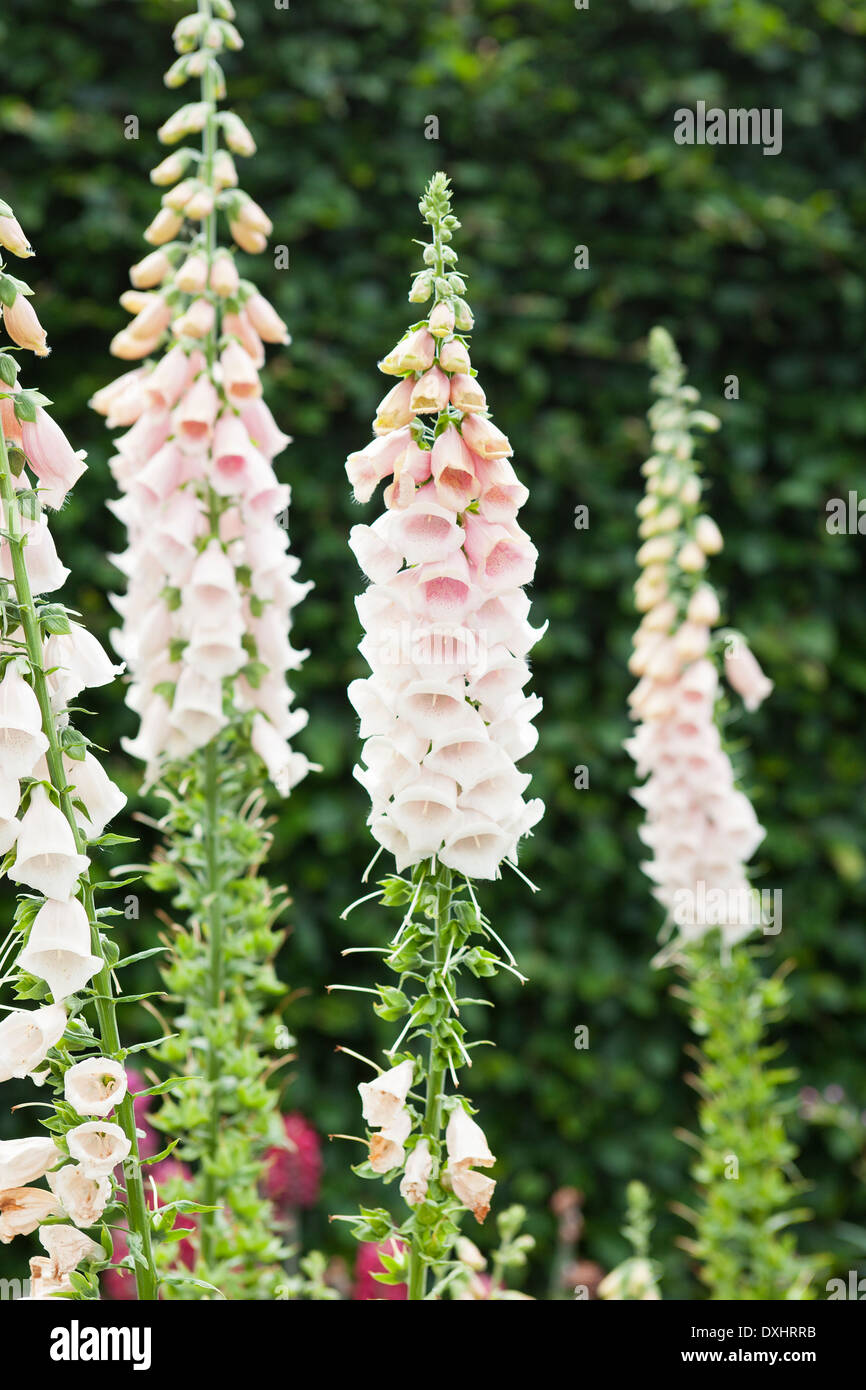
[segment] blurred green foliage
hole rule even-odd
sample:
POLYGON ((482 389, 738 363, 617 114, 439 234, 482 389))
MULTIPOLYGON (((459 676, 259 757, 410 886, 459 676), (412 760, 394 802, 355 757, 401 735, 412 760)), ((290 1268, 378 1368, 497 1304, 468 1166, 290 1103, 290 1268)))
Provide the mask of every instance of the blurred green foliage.
MULTIPOLYGON (((629 763, 623 752, 639 464, 647 448, 645 334, 659 320, 674 330, 693 380, 725 425, 705 451, 712 509, 728 540, 714 571, 777 689, 760 714, 743 721, 758 811, 768 828, 758 885, 784 889, 784 926, 774 956, 795 958, 788 1056, 811 1085, 837 1084, 866 1105, 866 988, 862 916, 866 885, 866 830, 860 808, 866 761, 861 723, 866 682, 861 537, 826 534, 825 502, 861 484, 866 402, 862 388, 866 16, 853 0, 634 0, 576 10, 572 0, 445 0, 433 6, 315 0, 278 10, 269 0, 237 0, 246 49, 229 63, 230 98, 260 141, 243 183, 273 217, 292 264, 281 274, 267 255, 245 267, 290 323, 296 343, 274 357, 266 379, 270 405, 296 439, 281 465, 294 490, 292 541, 317 589, 298 610, 298 644, 312 649, 297 685, 313 716, 302 745, 325 771, 301 785, 281 814, 272 872, 295 896, 281 972, 299 992, 287 1014, 300 1046, 286 1105, 303 1109, 323 1132, 358 1130, 357 1067, 335 1044, 371 1053, 387 1036, 357 996, 323 991, 329 980, 371 983, 369 956, 339 957, 342 947, 375 939, 383 924, 365 907, 340 923, 369 855, 366 796, 350 775, 359 742, 344 685, 363 671, 352 599, 362 583, 345 541, 352 521, 376 514, 351 504, 342 460, 366 441, 375 404, 388 385, 374 365, 415 316, 406 302, 421 186, 438 166, 451 174, 475 319, 473 359, 532 496, 521 517, 541 550, 533 615, 552 624, 535 653, 535 686, 545 699, 540 746, 528 763, 549 810, 522 862, 541 887, 535 898, 513 877, 485 892, 485 907, 532 981, 498 983, 496 1013, 477 1018, 499 1045, 479 1053, 471 1086, 498 1162, 499 1203, 524 1202, 539 1245, 528 1287, 541 1292, 552 1239, 551 1192, 566 1182, 586 1191, 586 1253, 608 1266, 627 1253, 617 1230, 629 1177, 649 1183, 660 1215, 654 1250, 667 1261, 666 1297, 696 1296, 670 1201, 687 1199, 689 1154, 672 1130, 693 1123, 693 1098, 680 1078, 687 1027, 666 975, 648 968, 659 918, 642 877, 629 763), (755 147, 677 147, 672 113, 700 98, 725 107, 782 107, 785 144, 774 159, 755 147), (571 526, 576 504, 590 507, 589 530, 571 526), (589 767, 590 789, 574 790, 573 767, 589 767), (739 400, 721 399, 728 375, 739 377, 739 400), (589 1050, 572 1046, 578 1024, 589 1026, 589 1050), (578 245, 589 247, 589 270, 573 268, 578 245), (439 141, 423 137, 429 114, 439 118, 439 141)), ((106 557, 122 540, 107 511, 109 441, 85 400, 119 369, 106 348, 124 316, 115 303, 157 200, 146 174, 159 156, 154 130, 178 102, 160 83, 183 0, 69 0, 61 7, 5 0, 0 26, 6 78, 0 108, 5 187, 40 254, 27 268, 55 354, 31 370, 92 467, 55 525, 72 576, 67 593, 104 637, 112 623, 104 593, 118 580, 106 557), (139 139, 124 138, 126 116, 139 117, 139 139)), ((864 1192, 823 1134, 809 1139, 801 1163, 818 1217, 803 1239, 853 1258, 833 1233, 837 1221, 866 1221, 864 1192)), ((360 1197, 347 1144, 327 1149, 325 1198, 306 1235, 351 1254, 350 1239, 325 1223, 324 1211, 351 1211, 360 1197)), ((137 782, 117 743, 133 723, 117 697, 92 698, 115 774, 132 794, 137 782)), ((146 896, 137 945, 149 945, 159 901, 146 896)))

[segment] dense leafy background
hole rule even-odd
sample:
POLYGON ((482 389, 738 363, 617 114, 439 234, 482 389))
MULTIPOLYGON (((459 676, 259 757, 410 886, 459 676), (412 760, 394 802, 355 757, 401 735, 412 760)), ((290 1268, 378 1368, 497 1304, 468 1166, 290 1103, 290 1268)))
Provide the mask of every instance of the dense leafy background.
MULTIPOLYGON (((313 651, 298 685, 312 718, 303 746, 326 770, 304 783, 281 814, 274 868, 295 894, 282 973, 301 993, 289 1008, 300 1051, 286 1105, 304 1109, 323 1133, 358 1129, 355 1064, 333 1052, 338 1041, 368 1053, 385 1039, 358 996, 324 994, 329 980, 369 982, 368 967, 339 959, 344 945, 382 939, 383 921, 364 909, 340 923, 368 856, 365 795, 350 776, 358 739, 343 689, 362 669, 352 600, 360 580, 345 540, 358 511, 349 501, 342 460, 364 442, 383 382, 374 365, 413 315, 405 301, 421 184, 439 166, 452 175, 463 229, 459 243, 478 320, 473 358, 532 495, 523 516, 541 551, 535 611, 552 625, 535 658, 535 683, 546 702, 532 772, 549 809, 523 865, 542 887, 534 900, 514 877, 486 892, 486 905, 532 978, 527 988, 501 984, 495 1014, 477 1018, 499 1045, 479 1055, 471 1086, 499 1161, 502 1197, 526 1201, 541 1247, 530 1285, 543 1293, 553 1225, 547 1201, 561 1183, 586 1191, 586 1252, 607 1264, 624 1253, 618 1234, 625 1180, 643 1176, 657 1194, 670 1297, 695 1295, 685 1258, 672 1244, 685 1227, 665 1207, 686 1193, 688 1152, 671 1131, 692 1121, 692 1096, 680 1080, 687 1032, 666 976, 648 969, 658 920, 641 875, 624 735, 637 473, 646 446, 644 337, 657 320, 674 330, 695 381, 725 424, 706 451, 713 509, 729 542, 717 568, 733 620, 748 634, 777 684, 773 700, 743 726, 758 811, 768 828, 760 885, 784 889, 785 923, 773 956, 796 959, 788 1050, 808 1084, 839 1083, 866 1105, 866 997, 862 918, 866 881, 862 537, 826 535, 824 503, 861 483, 866 404, 862 391, 865 13, 853 0, 639 0, 576 11, 571 0, 447 0, 432 6, 315 0, 280 11, 267 0, 238 0, 246 50, 229 62, 231 97, 261 143, 244 183, 272 214, 292 267, 278 274, 267 256, 248 267, 290 323, 296 342, 270 366, 268 400, 296 441, 282 465, 294 488, 293 543, 317 589, 298 612, 298 641, 313 651), (675 146, 672 112, 701 98, 723 106, 782 107, 785 148, 775 159, 753 148, 675 146), (571 527, 575 504, 590 506, 589 531, 571 527), (740 400, 720 400, 727 374, 739 376, 740 400), (574 765, 590 767, 590 790, 573 790, 574 765), (578 1023, 590 1026, 589 1052, 571 1046, 578 1023), (590 270, 573 269, 575 245, 589 246, 590 270), (439 142, 423 138, 428 114, 440 120, 439 142)), ((115 304, 157 199, 146 177, 158 154, 154 130, 177 103, 159 79, 170 58, 169 27, 188 7, 173 0, 68 0, 62 8, 5 0, 0 28, 6 78, 0 108, 4 185, 39 250, 31 275, 55 352, 37 371, 72 439, 90 450, 91 470, 57 523, 74 601, 103 636, 111 625, 105 593, 117 580, 105 556, 121 539, 107 511, 109 441, 85 401, 117 369, 106 349, 123 316, 115 304), (139 116, 140 139, 124 139, 124 116, 139 116)), ((794 1120, 818 1218, 804 1239, 852 1264, 836 1223, 866 1218, 849 1151, 835 1136, 806 1135, 794 1120)), ((345 1144, 329 1146, 322 1212, 308 1225, 311 1239, 350 1250, 323 1212, 351 1210, 359 1195, 345 1144)), ((137 780, 117 748, 132 722, 116 696, 97 703, 115 774, 133 794, 137 780)), ((156 902, 144 903, 141 946, 154 928, 156 902)))

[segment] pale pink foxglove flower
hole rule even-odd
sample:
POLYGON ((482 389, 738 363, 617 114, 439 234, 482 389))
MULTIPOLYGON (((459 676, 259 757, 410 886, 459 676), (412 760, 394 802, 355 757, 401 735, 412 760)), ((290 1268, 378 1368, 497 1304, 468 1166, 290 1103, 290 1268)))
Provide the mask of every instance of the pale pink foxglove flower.
POLYGON ((422 1138, 412 1150, 406 1162, 404 1174, 400 1182, 400 1193, 409 1206, 419 1206, 426 1197, 433 1166, 433 1161, 427 1138, 422 1138))
POLYGON ((58 1295, 73 1294, 75 1290, 68 1274, 60 1275, 55 1273, 53 1262, 49 1256, 35 1256, 29 1260, 30 1278, 29 1299, 34 1301, 52 1298, 58 1295))
POLYGON ((106 1177, 128 1156, 131 1146, 129 1140, 117 1124, 101 1119, 86 1122, 71 1129, 66 1135, 70 1156, 79 1163, 85 1176, 96 1179, 106 1177))
POLYGON ((61 429, 41 405, 35 407, 36 418, 34 422, 21 421, 22 446, 28 465, 38 478, 41 499, 51 508, 61 507, 67 493, 87 468, 83 459, 72 447, 61 429))
POLYGON ((491 1168, 496 1161, 479 1126, 467 1113, 460 1102, 452 1110, 446 1130, 446 1143, 448 1162, 445 1173, 458 1200, 472 1212, 479 1223, 483 1222, 489 1210, 496 1181, 473 1170, 478 1167, 491 1168))
POLYGON ((725 652, 725 676, 731 686, 742 698, 747 710, 753 713, 774 689, 773 682, 767 678, 749 647, 740 637, 727 644, 725 652))
POLYGON ((64 1098, 80 1115, 104 1118, 123 1100, 127 1090, 127 1075, 121 1063, 110 1058, 98 1057, 86 1059, 69 1067, 64 1074, 64 1098))
POLYGON ((60 1211, 60 1203, 52 1192, 37 1188, 23 1186, 0 1190, 0 1243, 9 1244, 16 1236, 30 1234, 49 1216, 57 1215, 60 1211))
POLYGON ((362 1111, 364 1119, 371 1125, 380 1126, 388 1124, 404 1107, 407 1095, 412 1083, 413 1067, 412 1061, 407 1059, 389 1070, 380 1074, 375 1081, 359 1084, 358 1089, 362 1099, 362 1111))
POLYGON ((105 1255, 102 1246, 74 1227, 57 1224, 42 1227, 39 1232, 40 1241, 48 1253, 51 1263, 50 1273, 52 1277, 61 1279, 75 1269, 82 1260, 89 1259, 104 1261, 105 1255))
POLYGON ((87 1176, 80 1164, 72 1163, 47 1174, 49 1186, 61 1205, 63 1211, 77 1227, 92 1227, 101 1217, 111 1197, 112 1187, 109 1177, 94 1178, 87 1176))
POLYGON ((50 350, 46 347, 46 334, 30 301, 23 293, 19 292, 11 305, 3 308, 3 322, 9 337, 20 347, 32 351, 38 356, 46 356, 50 350))
MULTIPOLYGON (((694 395, 682 385, 682 371, 674 344, 660 329, 650 337, 662 397, 650 411, 654 451, 645 468, 648 490, 638 509, 643 544, 637 554, 642 573, 635 587, 636 606, 643 613, 629 667, 640 680, 628 699, 637 728, 625 745, 644 783, 632 793, 646 813, 639 834, 652 856, 641 866, 653 884, 653 894, 666 910, 672 942, 656 959, 662 963, 679 942, 699 939, 715 926, 729 945, 747 936, 763 920, 745 868, 765 834, 749 801, 739 788, 716 721, 718 675, 712 646, 713 630, 720 617, 720 603, 711 585, 701 578, 708 556, 721 550, 721 535, 709 517, 697 514, 702 490, 697 471, 685 469, 682 458, 669 453, 670 440, 696 426, 709 428, 715 418, 693 410, 694 395)), ((748 655, 735 670, 733 685, 741 671, 749 699, 759 703, 772 687, 748 655)))

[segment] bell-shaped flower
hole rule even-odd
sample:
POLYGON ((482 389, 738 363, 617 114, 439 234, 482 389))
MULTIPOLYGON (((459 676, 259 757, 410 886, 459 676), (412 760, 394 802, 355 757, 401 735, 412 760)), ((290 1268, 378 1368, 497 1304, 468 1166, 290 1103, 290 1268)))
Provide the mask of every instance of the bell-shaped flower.
POLYGON ((467 1113, 459 1102, 452 1110, 446 1130, 446 1144, 448 1159, 446 1173, 455 1195, 462 1204, 472 1211, 479 1223, 483 1222, 490 1208, 495 1181, 472 1170, 479 1167, 490 1168, 496 1162, 480 1127, 467 1113))
POLYGON ((428 680, 411 683, 395 700, 395 709, 401 718, 405 718, 417 734, 425 734, 431 739, 441 739, 458 731, 462 736, 474 729, 480 732, 483 728, 483 722, 477 712, 466 703, 462 688, 458 682, 428 680))
POLYGON ((484 459, 490 459, 510 456, 513 451, 507 438, 488 418, 478 414, 470 414, 463 419, 461 426, 462 437, 469 449, 484 459))
POLYGON ((411 1151, 407 1159, 404 1174, 400 1182, 400 1193, 409 1206, 416 1207, 425 1201, 433 1166, 433 1161, 427 1138, 421 1138, 411 1151))
POLYGON ((418 566, 411 572, 414 579, 413 608, 419 617, 433 624, 449 623, 458 626, 464 622, 477 599, 464 550, 454 550, 443 560, 418 566))
POLYGON ((461 547, 464 537, 463 529, 456 523, 453 511, 438 504, 435 485, 429 483, 417 493, 411 505, 394 517, 390 530, 392 542, 410 564, 423 564, 440 560, 461 547))
POLYGON ((101 968, 101 959, 92 953, 90 925, 84 908, 79 900, 57 901, 49 898, 42 905, 32 923, 27 942, 17 959, 22 968, 45 981, 56 1004, 80 991, 101 968))
POLYGON ((376 584, 385 584, 397 574, 402 567, 403 553, 392 543, 393 529, 391 516, 389 512, 378 519, 373 526, 357 525, 352 528, 349 537, 349 544, 363 573, 376 584))
POLYGON ((439 852, 439 859, 445 865, 471 878, 494 879, 498 876, 499 866, 510 845, 510 837, 497 822, 475 812, 459 812, 444 846, 439 852))
POLYGON ((0 686, 0 763, 4 777, 16 779, 29 775, 48 747, 48 740, 43 731, 40 707, 32 687, 16 669, 14 662, 8 662, 0 686))
POLYGON ((414 413, 437 413, 445 408, 449 399, 449 378, 439 367, 433 366, 413 383, 410 398, 410 408, 414 413))
POLYGON ((131 1143, 118 1124, 101 1119, 86 1122, 68 1131, 67 1142, 70 1155, 79 1163, 85 1176, 96 1179, 108 1176, 118 1163, 122 1162, 130 1153, 131 1143))
POLYGON ((70 633, 53 635, 46 641, 44 651, 45 668, 48 672, 48 683, 55 708, 66 704, 82 691, 111 683, 123 669, 123 664, 114 665, 96 638, 85 628, 73 622, 70 633))
POLYGON ((466 414, 486 411, 487 407, 486 396, 477 379, 470 374, 457 372, 450 378, 450 402, 458 410, 466 414))
POLYGON ((67 493, 86 469, 83 459, 73 449, 62 430, 41 405, 35 405, 35 421, 21 421, 22 447, 28 464, 39 481, 41 498, 51 509, 61 506, 67 493))
POLYGON ((100 1219, 111 1197, 112 1187, 109 1177, 95 1178, 87 1176, 80 1164, 70 1163, 47 1175, 49 1186, 62 1206, 63 1211, 77 1227, 91 1227, 100 1219))
POLYGON ((9 1244, 16 1236, 31 1234, 47 1217, 60 1214, 60 1203, 52 1192, 33 1187, 19 1186, 0 1191, 0 1243, 9 1244))
POLYGON ((358 1090, 362 1100, 362 1112, 364 1120, 372 1126, 379 1127, 389 1124, 404 1107, 408 1093, 411 1088, 414 1068, 411 1060, 407 1059, 387 1071, 380 1073, 373 1082, 359 1083, 358 1090))
POLYGON ((407 377, 386 394, 380 403, 373 426, 374 433, 378 436, 384 435, 400 429, 410 423, 415 414, 412 404, 412 397, 415 384, 413 377, 407 377))
POLYGON ((743 699, 746 709, 751 712, 757 709, 773 690, 773 682, 768 679, 747 644, 739 638, 729 643, 725 652, 725 676, 731 686, 743 699))
POLYGON ((370 1138, 369 1160, 374 1173, 383 1174, 402 1165, 405 1155, 404 1143, 411 1131, 412 1123, 408 1110, 402 1109, 386 1125, 370 1138))
POLYGON ((450 424, 434 441, 431 453, 431 472, 436 488, 437 498, 442 505, 457 512, 463 512, 472 500, 479 496, 480 488, 472 456, 455 424, 450 424))
POLYGON ((47 1252, 52 1263, 51 1274, 56 1278, 62 1278, 70 1273, 84 1260, 92 1260, 105 1261, 106 1256, 101 1245, 72 1226, 55 1224, 42 1227, 39 1232, 40 1241, 47 1252))
POLYGON ((21 1186, 37 1180, 47 1173, 60 1159, 61 1155, 53 1138, 46 1134, 17 1139, 0 1141, 0 1190, 21 1186))
POLYGON ((477 571, 485 588, 494 593, 512 590, 530 582, 533 578, 538 552, 524 532, 514 524, 503 526, 490 523, 477 516, 467 515, 465 519, 465 553, 477 571))
POLYGON ((455 820, 457 787, 453 779, 425 769, 416 780, 403 788, 395 797, 390 814, 392 820, 403 833, 412 849, 419 859, 437 852, 443 840, 447 839, 455 820))
POLYGON ((64 1074, 64 1098, 80 1115, 103 1118, 122 1101, 127 1091, 127 1079, 125 1070, 120 1062, 109 1058, 98 1057, 86 1059, 69 1067, 64 1074))
POLYGON ((228 722, 223 707, 223 693, 221 681, 206 676, 190 667, 185 667, 178 680, 170 720, 171 725, 181 732, 193 748, 204 747, 228 722))
POLYGON ((75 807, 75 818, 80 828, 90 841, 97 839, 104 833, 106 826, 120 811, 126 803, 126 797, 108 776, 98 758, 88 751, 83 760, 73 759, 64 755, 63 764, 67 780, 74 791, 74 799, 81 801, 86 808, 86 813, 75 807))
POLYGON ((89 859, 77 850, 72 830, 65 816, 53 803, 44 787, 40 784, 32 787, 29 805, 21 821, 18 835, 16 860, 7 873, 14 882, 26 885, 50 898, 65 902, 73 895, 81 875, 89 867, 89 859))

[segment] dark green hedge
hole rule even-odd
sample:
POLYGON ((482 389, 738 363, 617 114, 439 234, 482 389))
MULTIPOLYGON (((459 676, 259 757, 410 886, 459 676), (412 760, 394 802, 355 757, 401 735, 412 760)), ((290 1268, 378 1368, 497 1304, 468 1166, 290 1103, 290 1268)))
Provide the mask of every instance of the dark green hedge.
MULTIPOLYGON (((542 887, 536 900, 513 878, 486 893, 487 905, 532 980, 498 988, 496 1013, 477 1018, 499 1045, 479 1055, 472 1087, 499 1162, 502 1196, 526 1201, 542 1246, 532 1286, 542 1292, 553 1224, 546 1203, 558 1184, 586 1190, 587 1252, 607 1264, 624 1253, 618 1234, 625 1180, 642 1176, 662 1207, 686 1193, 688 1152, 671 1130, 692 1120, 691 1096, 680 1080, 686 1031, 665 976, 648 968, 658 921, 641 874, 624 738, 638 468, 646 447, 644 337, 657 320, 674 330, 693 379, 725 424, 706 451, 713 510, 728 539, 717 568, 734 622, 749 634, 778 688, 759 715, 744 722, 758 810, 768 827, 760 885, 784 889, 785 925, 775 953, 797 960, 788 1049, 809 1084, 841 1083, 852 1097, 866 1096, 862 698, 866 695, 861 537, 826 535, 824 503, 861 482, 866 409, 861 380, 864 316, 862 159, 866 73, 862 10, 850 0, 640 0, 577 11, 571 0, 454 0, 429 7, 372 0, 310 0, 279 11, 267 0, 238 0, 247 49, 230 62, 230 93, 261 144, 245 185, 271 212, 292 268, 278 274, 267 256, 248 267, 288 320, 296 341, 269 369, 269 403, 296 439, 282 466, 294 489, 293 543, 317 589, 299 611, 298 640, 313 650, 298 685, 312 716, 304 747, 326 770, 303 784, 282 814, 273 868, 296 895, 283 973, 302 994, 290 1009, 301 1051, 286 1105, 304 1109, 323 1132, 358 1129, 355 1064, 333 1053, 338 1042, 369 1052, 386 1036, 355 997, 323 993, 330 979, 368 981, 367 967, 339 959, 342 946, 375 939, 381 924, 365 909, 339 923, 368 856, 365 795, 349 775, 358 744, 344 685, 362 670, 353 602, 360 578, 345 543, 353 519, 342 460, 365 441, 383 381, 374 364, 404 328, 420 187, 437 166, 451 174, 477 324, 473 353, 498 424, 509 434, 532 497, 522 515, 542 554, 533 595, 551 630, 535 654, 535 685, 546 701, 532 772, 549 809, 523 865, 542 887), (724 106, 782 107, 785 147, 776 158, 751 147, 680 147, 673 142, 673 110, 701 99, 724 106), (741 399, 721 401, 722 381, 737 374, 741 399), (574 765, 590 767, 590 790, 573 789, 574 765), (591 1050, 573 1049, 573 1029, 588 1024, 591 1050), (590 506, 589 530, 570 524, 577 503, 590 506), (572 268, 577 244, 589 246, 590 270, 572 268), (439 142, 424 140, 425 116, 440 118, 439 142)), ((90 450, 91 470, 58 522, 73 597, 102 634, 111 626, 104 593, 117 579, 104 555, 121 540, 108 514, 107 438, 84 402, 117 369, 106 349, 123 316, 115 304, 156 202, 145 173, 158 158, 154 130, 177 103, 162 87, 171 24, 189 6, 164 0, 70 0, 62 8, 5 0, 0 27, 5 77, 0 116, 5 185, 40 252, 32 273, 55 353, 37 372, 71 436, 90 450), (139 116, 140 139, 124 140, 123 117, 139 116)), ((852 1262, 833 1225, 866 1218, 866 1204, 843 1151, 802 1134, 818 1221, 806 1238, 852 1262)), ((345 1144, 328 1148, 325 1210, 350 1210, 359 1193, 345 1144)), ((672 1297, 693 1293, 685 1259, 672 1251, 681 1222, 663 1215, 672 1297)), ((115 698, 99 728, 130 791, 136 782, 115 751, 130 722, 115 698)), ((309 1235, 334 1247, 339 1237, 317 1216, 309 1235)), ((155 926, 148 902, 141 936, 155 926)))

